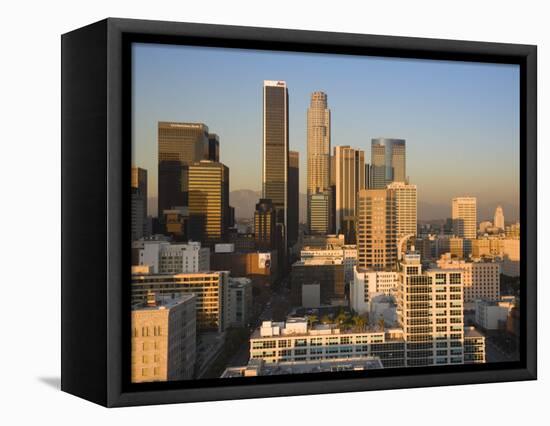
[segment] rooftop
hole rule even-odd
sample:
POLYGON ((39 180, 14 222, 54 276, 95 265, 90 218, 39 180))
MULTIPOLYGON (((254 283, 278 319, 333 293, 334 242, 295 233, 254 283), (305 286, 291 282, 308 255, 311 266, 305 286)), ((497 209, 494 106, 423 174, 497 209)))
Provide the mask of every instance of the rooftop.
POLYGON ((313 373, 345 371, 360 371, 374 369, 382 369, 383 365, 378 357, 358 357, 350 358, 329 360, 290 362, 281 362, 267 364, 261 360, 251 359, 247 366, 227 368, 222 375, 221 378, 264 376, 313 373))
POLYGON ((156 305, 148 305, 147 302, 143 302, 137 303, 132 305, 132 311, 142 311, 165 310, 169 310, 173 308, 182 303, 184 303, 194 298, 196 296, 192 293, 179 294, 175 297, 168 295, 156 294, 155 297, 156 301, 156 305))

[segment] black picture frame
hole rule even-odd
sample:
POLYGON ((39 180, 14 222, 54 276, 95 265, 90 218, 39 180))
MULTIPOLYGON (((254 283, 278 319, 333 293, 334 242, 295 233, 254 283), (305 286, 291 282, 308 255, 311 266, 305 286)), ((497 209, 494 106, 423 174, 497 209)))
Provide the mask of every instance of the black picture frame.
POLYGON ((373 390, 527 380, 536 380, 537 292, 537 46, 525 45, 337 33, 109 18, 62 35, 62 311, 61 384, 62 390, 107 407, 373 390), (145 42, 290 51, 336 53, 424 59, 433 59, 520 64, 520 167, 521 277, 522 277, 520 362, 382 370, 366 373, 348 372, 313 375, 266 377, 193 382, 182 387, 182 382, 131 384, 129 378, 129 285, 130 281, 129 220, 130 156, 130 44, 137 41, 145 42))

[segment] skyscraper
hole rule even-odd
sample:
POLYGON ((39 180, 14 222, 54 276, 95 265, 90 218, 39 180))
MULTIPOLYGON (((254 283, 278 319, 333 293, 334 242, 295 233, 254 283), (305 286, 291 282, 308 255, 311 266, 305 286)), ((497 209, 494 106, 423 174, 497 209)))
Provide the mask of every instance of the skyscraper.
POLYGON ((502 207, 499 204, 496 209, 494 215, 494 227, 503 230, 505 229, 504 216, 502 207))
POLYGON ((298 241, 299 218, 299 151, 289 151, 289 161, 288 184, 288 243, 290 247, 298 241))
POLYGON ((347 244, 354 244, 356 239, 355 234, 358 192, 365 188, 365 166, 364 151, 359 149, 355 149, 348 146, 336 146, 334 149, 334 164, 335 168, 334 173, 335 180, 336 198, 335 208, 336 212, 336 231, 345 235, 345 240, 347 244))
POLYGON ((453 232, 456 236, 468 239, 475 239, 477 235, 477 199, 474 197, 455 197, 452 201, 452 214, 453 232))
POLYGON ((363 190, 359 190, 358 202, 357 225, 357 248, 358 266, 366 268, 371 268, 379 270, 390 269, 394 268, 397 263, 397 244, 395 196, 394 192, 385 189, 375 190, 363 190))
POLYGON ((288 105, 288 93, 286 81, 274 81, 266 80, 263 84, 263 159, 262 182, 262 198, 271 199, 276 211, 276 219, 282 230, 282 239, 285 248, 287 244, 287 220, 288 198, 288 156, 289 136, 288 105))
POLYGON ((411 234, 416 235, 417 233, 417 189, 416 185, 408 184, 401 182, 394 182, 388 185, 388 189, 394 193, 396 208, 396 233, 398 239, 411 234))
POLYGON ((324 192, 320 192, 310 195, 309 212, 309 229, 311 234, 320 234, 325 235, 329 233, 330 229, 330 212, 331 208, 330 201, 331 199, 329 190, 324 192))
MULTIPOLYGON (((311 95, 310 106, 307 112, 307 188, 308 210, 311 210, 311 196, 315 194, 327 192, 327 194, 330 198, 330 154, 331 144, 330 121, 330 111, 327 105, 327 95, 323 92, 313 92, 311 95)), ((310 219, 308 214, 308 224, 311 231, 310 219)))
POLYGON ((256 206, 254 214, 254 232, 256 245, 259 250, 275 249, 276 231, 276 224, 275 209, 270 199, 260 199, 256 206))
POLYGON ((188 165, 204 159, 208 149, 208 127, 201 123, 158 122, 158 215, 162 218, 163 211, 188 205, 188 165))
POLYGON ((207 246, 224 241, 230 221, 229 202, 229 169, 221 163, 203 160, 189 165, 189 239, 199 241, 207 246))
POLYGON ((137 239, 147 235, 147 199, 148 195, 147 184, 147 170, 137 167, 131 167, 131 196, 132 218, 132 238, 137 239))
POLYGON ((209 133, 208 136, 208 150, 207 155, 205 159, 207 159, 211 161, 218 162, 220 161, 219 152, 219 137, 218 135, 213 133, 209 133))
POLYGON ((406 182, 406 149, 405 140, 401 139, 377 138, 371 140, 371 177, 370 181, 371 189, 383 189, 388 184, 392 182, 406 182))

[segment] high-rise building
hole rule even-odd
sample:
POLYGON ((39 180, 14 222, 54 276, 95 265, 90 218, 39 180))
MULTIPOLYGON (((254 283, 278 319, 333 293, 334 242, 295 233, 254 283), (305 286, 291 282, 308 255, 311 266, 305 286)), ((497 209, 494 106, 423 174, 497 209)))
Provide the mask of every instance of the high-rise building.
POLYGON ((504 216, 502 207, 500 205, 495 209, 494 218, 494 227, 501 230, 504 230, 505 228, 504 216))
POLYGON ((334 149, 334 155, 336 199, 335 207, 336 213, 336 224, 337 232, 343 233, 347 244, 354 244, 356 240, 355 232, 356 226, 357 208, 358 192, 365 188, 365 166, 364 151, 359 149, 355 149, 348 146, 336 146, 334 149))
POLYGON ((360 190, 358 199, 357 228, 357 242, 358 266, 366 268, 371 268, 379 270, 395 268, 397 261, 397 248, 396 215, 394 192, 384 189, 373 190, 360 190))
POLYGON ((187 241, 189 236, 189 216, 188 207, 175 207, 168 210, 164 210, 162 213, 163 227, 164 227, 163 231, 165 235, 170 236, 173 240, 178 242, 187 241))
POLYGON ((188 205, 187 170, 188 165, 203 159, 208 151, 208 127, 201 123, 158 122, 158 212, 159 216, 165 210, 188 205))
POLYGON ((371 140, 371 166, 370 189, 382 189, 392 182, 406 182, 406 145, 405 140, 401 139, 377 138, 371 140))
POLYGON ((147 184, 147 170, 137 167, 131 167, 131 197, 132 219, 132 239, 135 240, 148 235, 147 224, 147 199, 148 195, 147 184))
POLYGON ((253 306, 252 301, 252 280, 246 277, 234 278, 229 277, 229 280, 228 327, 248 327, 252 312, 253 306))
POLYGON ((398 321, 403 330, 404 339, 407 343, 406 358, 408 366, 417 366, 455 364, 462 364, 464 360, 463 352, 464 339, 463 292, 463 273, 459 270, 453 270, 433 269, 423 272, 419 253, 407 253, 401 265, 401 271, 398 276, 397 305, 397 311, 398 321))
POLYGON ((159 381, 188 380, 193 378, 196 358, 196 323, 195 296, 191 294, 186 294, 176 297, 156 297, 154 293, 149 293, 146 301, 133 305, 131 317, 132 337, 131 351, 132 362, 131 379, 133 383, 159 381))
MULTIPOLYGON (((307 112, 307 189, 308 211, 311 210, 311 197, 316 194, 321 193, 326 193, 330 194, 330 179, 331 175, 330 166, 331 135, 330 124, 330 111, 327 104, 327 95, 323 92, 318 91, 311 94, 310 105, 307 112)), ((308 214, 308 224, 311 231, 310 217, 312 215, 308 214)))
POLYGON ((297 261, 291 266, 291 300, 294 305, 302 305, 303 285, 319 284, 319 296, 320 300, 323 305, 331 304, 331 301, 335 299, 343 300, 345 296, 345 278, 344 264, 342 259, 334 259, 330 260, 319 258, 310 258, 297 261))
POLYGON ((286 81, 275 81, 265 80, 263 86, 263 157, 262 180, 262 198, 271 199, 276 211, 276 222, 281 226, 283 247, 287 247, 287 233, 288 193, 288 160, 289 134, 288 93, 286 81))
POLYGON ((276 215, 275 208, 270 199, 260 199, 256 206, 254 214, 254 234, 257 248, 261 250, 267 250, 275 248, 276 230, 276 215))
POLYGON ((194 294, 196 298, 196 309, 197 327, 199 331, 212 331, 223 332, 227 327, 229 288, 228 282, 229 276, 229 271, 212 271, 204 272, 173 274, 132 274, 131 302, 137 303, 146 301, 149 293, 153 292, 162 296, 176 294, 194 294))
POLYGON ((219 152, 220 149, 219 144, 219 137, 218 135, 213 133, 209 133, 208 136, 208 151, 207 155, 205 159, 215 162, 219 162, 220 161, 219 152))
POLYGON ((394 193, 396 212, 396 231, 398 239, 410 235, 417 235, 417 189, 416 185, 408 184, 401 182, 394 182, 388 185, 388 190, 394 193))
POLYGON ((203 160, 189 165, 189 239, 199 241, 207 246, 223 241, 226 237, 230 222, 229 191, 229 169, 221 163, 203 160))
POLYGON ((311 234, 329 234, 331 223, 330 219, 331 203, 331 192, 327 190, 327 191, 315 193, 309 196, 308 216, 309 222, 309 229, 311 234))
POLYGON ((453 232, 457 237, 469 239, 475 239, 477 235, 477 199, 474 197, 455 197, 452 201, 452 210, 453 232))
POLYGON ((298 241, 299 219, 299 151, 289 151, 288 191, 288 243, 290 247, 298 241))

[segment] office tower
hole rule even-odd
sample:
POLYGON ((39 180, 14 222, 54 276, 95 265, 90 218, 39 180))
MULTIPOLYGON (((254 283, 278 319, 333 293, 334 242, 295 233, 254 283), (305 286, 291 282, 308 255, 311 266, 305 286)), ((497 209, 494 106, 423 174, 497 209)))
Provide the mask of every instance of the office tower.
POLYGON ((172 274, 192 272, 206 271, 210 270, 210 250, 205 247, 201 247, 201 242, 190 242, 182 244, 171 243, 167 241, 155 240, 146 240, 143 244, 143 248, 139 250, 139 257, 138 264, 144 266, 146 265, 151 267, 151 272, 157 274, 172 274))
POLYGON ((395 268, 397 260, 396 212, 395 205, 394 192, 383 189, 384 190, 360 190, 358 199, 357 228, 357 242, 358 266, 366 268, 371 268, 379 270, 395 268))
MULTIPOLYGON (((330 111, 327 106, 327 95, 322 92, 315 92, 311 94, 310 105, 307 112, 307 190, 308 210, 311 210, 311 197, 318 193, 330 192, 330 156, 331 142, 330 119, 330 111)), ((308 225, 311 232, 310 214, 308 214, 308 225)))
POLYGON ((504 216, 502 207, 499 204, 496 209, 494 215, 494 227, 500 230, 504 230, 505 229, 504 216))
POLYGON ((148 235, 147 224, 147 198, 148 194, 147 187, 147 170, 137 167, 131 167, 131 197, 132 239, 135 240, 148 235))
POLYGON ((453 232, 456 236, 468 239, 475 239, 477 235, 477 199, 474 197, 455 197, 452 201, 452 214, 453 232))
POLYGON ((201 123, 158 122, 158 216, 165 210, 188 205, 187 170, 188 165, 203 159, 208 149, 208 127, 201 123))
POLYGON ((213 133, 209 133, 208 136, 208 147, 207 154, 205 159, 215 162, 219 162, 220 161, 219 152, 220 149, 219 144, 219 137, 218 135, 213 133))
POLYGON ((164 234, 171 237, 175 241, 179 242, 188 240, 189 234, 189 212, 188 207, 174 207, 174 208, 162 211, 163 230, 164 234))
POLYGON ((276 213, 275 208, 270 199, 260 199, 256 206, 254 214, 254 231, 256 246, 259 250, 268 250, 276 248, 275 240, 276 238, 276 213))
POLYGON ((365 189, 370 189, 371 187, 371 168, 370 164, 366 163, 365 166, 365 189))
POLYGON ((384 189, 386 185, 392 182, 406 182, 406 147, 405 140, 399 139, 378 138, 371 141, 371 176, 370 189, 384 189))
POLYGON ((336 146, 334 149, 334 154, 336 198, 336 228, 338 233, 344 233, 346 244, 354 244, 356 240, 355 232, 356 224, 357 206, 358 192, 365 188, 365 166, 364 151, 359 149, 355 149, 348 146, 336 146))
POLYGON ((229 225, 229 169, 223 164, 204 160, 189 165, 189 239, 200 242, 207 246, 224 241, 229 225))
POLYGON ((276 222, 280 227, 283 246, 286 250, 287 244, 288 175, 289 122, 288 117, 288 92, 286 82, 282 81, 271 81, 265 80, 263 86, 263 158, 262 181, 262 198, 271 200, 276 210, 276 222))
POLYGON ((397 306, 398 321, 403 330, 404 338, 407 343, 406 356, 407 366, 419 366, 453 364, 460 364, 464 362, 463 352, 464 328, 463 305, 463 279, 461 271, 453 270, 433 269, 423 272, 419 253, 407 253, 401 263, 401 271, 398 275, 397 306))
POLYGON ((167 297, 156 297, 154 293, 149 293, 145 301, 132 306, 131 321, 132 333, 131 352, 132 362, 131 379, 132 383, 145 382, 181 380, 188 380, 193 378, 196 358, 196 325, 195 296, 191 294, 186 294, 173 298, 171 295, 167 297))
POLYGON ((309 195, 309 205, 308 209, 309 229, 311 234, 328 234, 330 231, 330 220, 331 194, 329 190, 324 192, 317 193, 309 195))
POLYGON ((290 247, 298 241, 299 217, 299 151, 289 151, 289 161, 288 184, 288 243, 290 247))
POLYGON ((229 291, 228 283, 229 271, 212 271, 204 272, 173 274, 132 274, 131 297, 133 304, 146 301, 149 293, 153 292, 158 295, 163 296, 175 294, 194 294, 196 298, 196 315, 197 327, 199 331, 212 331, 223 332, 227 327, 228 303, 229 291))
POLYGON ((464 364, 481 363, 486 363, 485 336, 478 331, 476 329, 474 326, 468 326, 464 328, 464 364))
POLYGON ((411 235, 415 236, 417 233, 417 189, 416 185, 408 184, 401 182, 393 182, 386 188, 394 193, 396 212, 396 231, 398 239, 411 235))

